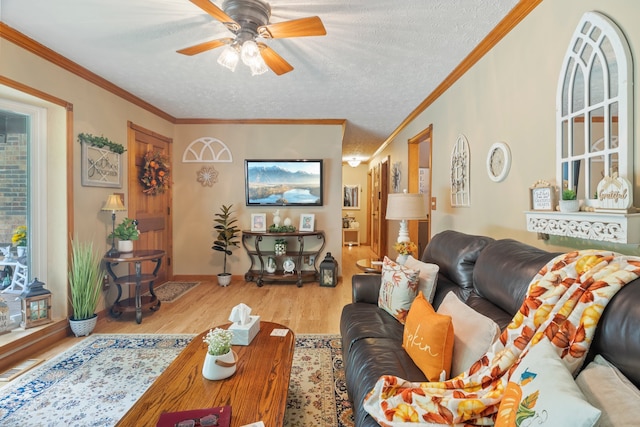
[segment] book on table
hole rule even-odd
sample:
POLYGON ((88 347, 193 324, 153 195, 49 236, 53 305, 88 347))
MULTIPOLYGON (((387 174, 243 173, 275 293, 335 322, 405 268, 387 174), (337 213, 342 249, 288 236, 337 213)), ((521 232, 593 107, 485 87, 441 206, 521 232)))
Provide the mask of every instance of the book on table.
POLYGON ((231 406, 216 407, 176 412, 166 412, 161 414, 155 427, 189 427, 210 426, 229 427, 231 418, 231 406))

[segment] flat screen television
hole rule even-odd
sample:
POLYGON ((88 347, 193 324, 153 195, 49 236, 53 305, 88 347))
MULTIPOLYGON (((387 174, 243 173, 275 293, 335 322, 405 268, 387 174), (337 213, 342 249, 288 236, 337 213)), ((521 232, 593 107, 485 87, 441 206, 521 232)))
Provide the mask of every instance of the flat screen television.
POLYGON ((245 160, 245 189, 247 206, 323 206, 323 159, 303 160, 261 160, 245 160))

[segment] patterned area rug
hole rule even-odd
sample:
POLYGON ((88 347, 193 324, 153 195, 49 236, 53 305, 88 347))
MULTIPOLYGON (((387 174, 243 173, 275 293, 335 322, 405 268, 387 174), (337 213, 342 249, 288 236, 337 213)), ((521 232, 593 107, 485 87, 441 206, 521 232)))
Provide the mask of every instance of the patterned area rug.
MULTIPOLYGON (((189 342, 193 335, 115 335, 93 334, 65 352, 0 388, 0 425, 8 427, 35 426, 113 426, 189 342)), ((322 335, 298 335, 296 341, 285 421, 287 427, 318 426, 352 427, 353 423, 351 406, 347 396, 339 337, 322 335)))
MULTIPOLYGON (((179 282, 169 281, 171 282, 166 282, 154 288, 154 292, 160 301, 165 302, 172 302, 176 300, 195 287, 201 283, 199 282, 179 282)), ((143 295, 149 295, 148 291, 143 295)))

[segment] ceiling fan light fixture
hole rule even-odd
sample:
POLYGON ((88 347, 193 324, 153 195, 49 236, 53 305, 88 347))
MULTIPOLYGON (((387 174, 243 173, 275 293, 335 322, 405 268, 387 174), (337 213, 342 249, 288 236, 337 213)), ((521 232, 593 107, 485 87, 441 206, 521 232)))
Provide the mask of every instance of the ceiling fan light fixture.
POLYGON ((354 168, 360 165, 361 161, 355 158, 355 157, 352 159, 347 161, 348 165, 354 168))
POLYGON ((260 52, 259 48, 256 42, 252 40, 247 40, 242 44, 241 51, 240 55, 244 64, 250 67, 254 63, 259 59, 261 59, 260 52))
POLYGON ((232 46, 226 46, 218 58, 217 62, 221 65, 231 70, 232 72, 235 71, 237 65, 239 61, 240 56, 237 50, 232 46))
POLYGON ((252 76, 259 75, 266 73, 268 69, 264 60, 260 57, 257 59, 251 64, 248 66, 250 67, 252 76))

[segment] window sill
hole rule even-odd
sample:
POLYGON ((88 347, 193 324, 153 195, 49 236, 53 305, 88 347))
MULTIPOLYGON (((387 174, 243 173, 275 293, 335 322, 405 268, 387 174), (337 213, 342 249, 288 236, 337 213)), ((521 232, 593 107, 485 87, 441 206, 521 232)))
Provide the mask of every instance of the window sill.
POLYGON ((527 231, 545 234, 564 236, 592 240, 628 244, 640 244, 640 213, 618 213, 580 212, 570 213, 538 211, 526 211, 527 231))

